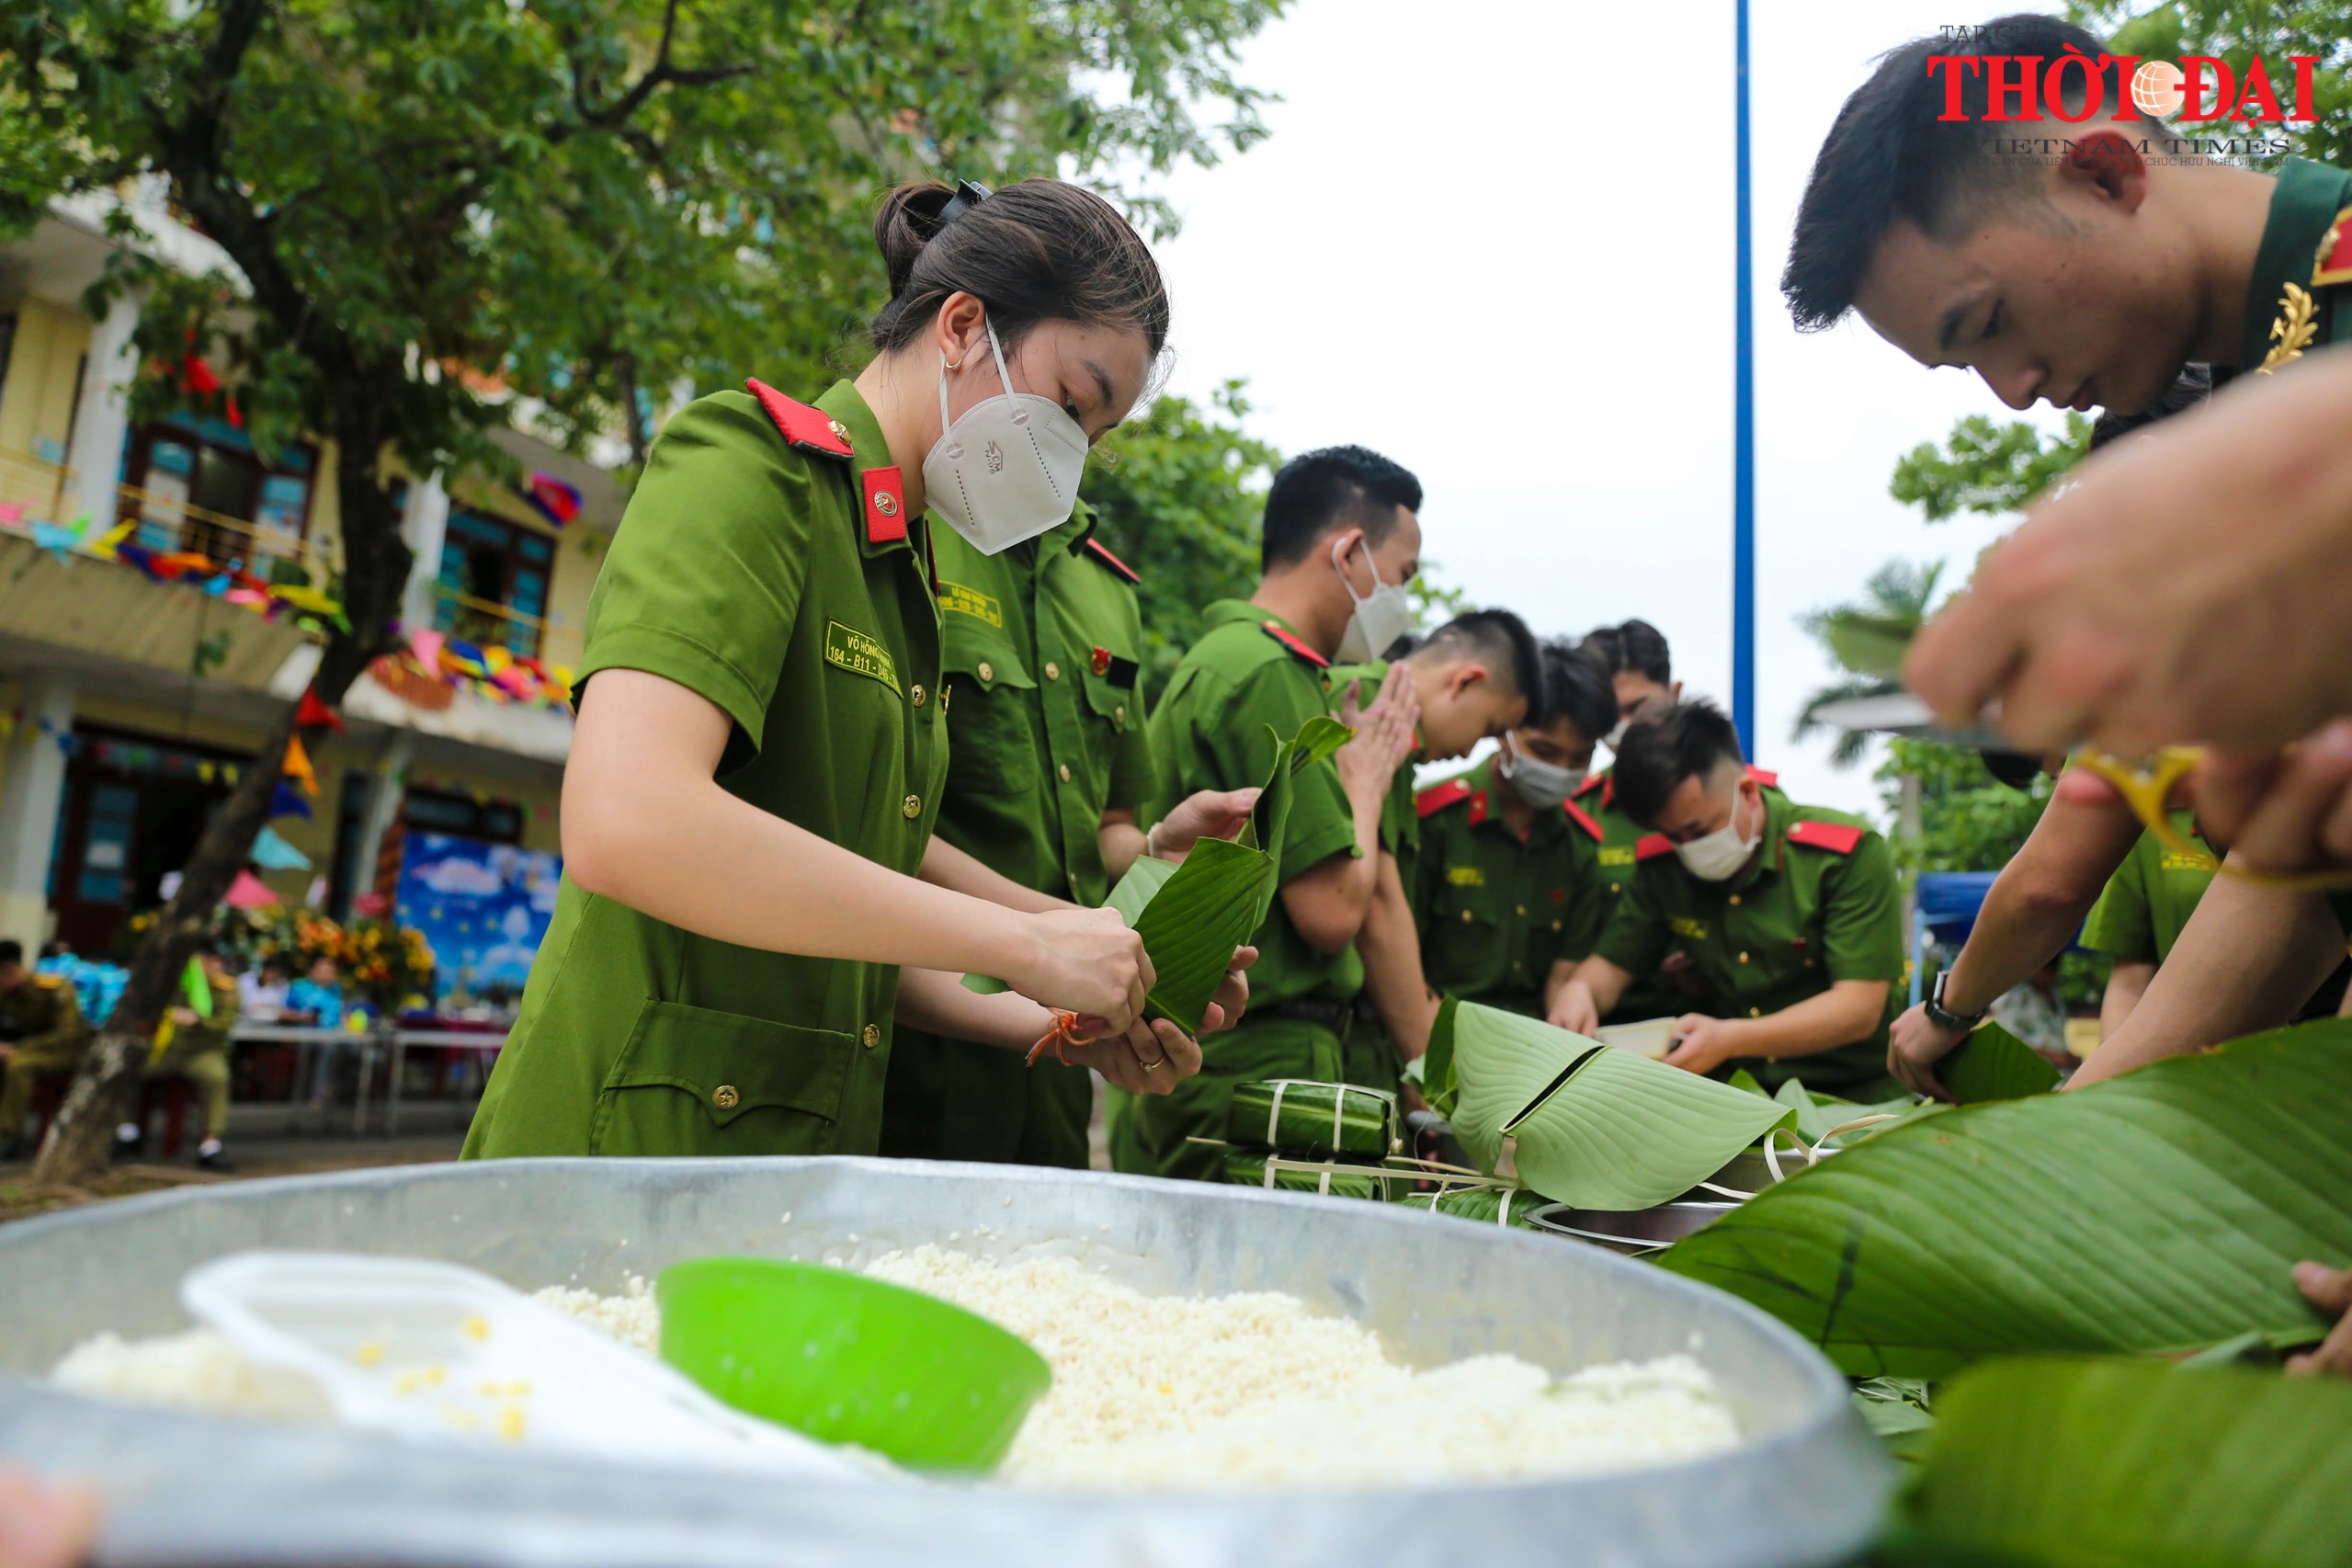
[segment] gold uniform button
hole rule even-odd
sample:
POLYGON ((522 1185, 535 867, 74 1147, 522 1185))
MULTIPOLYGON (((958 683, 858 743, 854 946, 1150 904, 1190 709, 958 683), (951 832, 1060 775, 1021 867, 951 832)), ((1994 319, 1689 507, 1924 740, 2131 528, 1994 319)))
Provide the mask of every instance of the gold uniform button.
POLYGON ((911 700, 914 706, 920 707, 924 705, 926 696, 925 687, 917 682, 911 687, 911 700))
POLYGON ((1073 771, 1067 764, 1060 765, 1058 771, 1059 779, 1064 784, 1070 783, 1073 778, 1073 771))
POLYGON ((1058 664, 1049 660, 1044 666, 1044 673, 1049 680, 1058 680, 1061 673, 1058 664))
POLYGON ((1562 928, 1562 921, 1556 919, 1551 923, 1551 929, 1555 932, 1560 932, 1562 928))
POLYGON ((983 682, 993 681, 994 674, 992 665, 987 661, 983 661, 976 665, 976 673, 983 682))
POLYGON ((1741 903, 1741 896, 1735 893, 1729 896, 1728 903, 1733 906, 1738 906, 1741 903))
POLYGON ((1461 914, 1461 919, 1463 923, 1472 923, 1474 916, 1472 910, 1465 908, 1461 914))
POLYGON ((1752 1018, 1760 1017, 1761 1014, 1761 1007, 1752 1006, 1749 1010, 1749 1017, 1752 1018))
POLYGON ((1744 964, 1750 962, 1750 955, 1745 951, 1742 951, 1737 956, 1739 963, 1744 964))
POLYGON ((718 1109, 732 1109, 739 1104, 740 1097, 735 1086, 722 1084, 712 1092, 712 1103, 718 1109))
POLYGON ((881 1043, 881 1032, 878 1025, 869 1023, 863 1028, 860 1037, 861 1044, 868 1050, 875 1049, 881 1043))
POLYGON ((1126 714, 1126 709, 1122 704, 1115 707, 1114 715, 1115 722, 1121 724, 1125 723, 1126 714))
POLYGON ((902 810, 903 814, 909 821, 920 816, 922 810, 922 804, 919 795, 910 794, 903 799, 902 810))
POLYGON ((1617 895, 1620 891, 1620 884, 1616 882, 1612 882, 1609 887, 1609 891, 1612 895, 1617 895))
POLYGON ((1527 910, 1525 905, 1517 905, 1515 910, 1516 915, 1519 917, 1524 917, 1527 914, 1527 910))
POLYGON ((1518 960, 1514 960, 1511 967, 1515 971, 1523 971, 1525 966, 1523 962, 1518 960))

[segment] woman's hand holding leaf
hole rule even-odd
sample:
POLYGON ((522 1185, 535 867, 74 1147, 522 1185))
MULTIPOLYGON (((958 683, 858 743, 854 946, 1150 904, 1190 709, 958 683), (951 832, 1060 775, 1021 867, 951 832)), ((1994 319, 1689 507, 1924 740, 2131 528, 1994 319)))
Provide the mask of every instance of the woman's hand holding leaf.
MULTIPOLYGON (((1113 1086, 1137 1095, 1165 1095, 1178 1083, 1198 1074, 1202 1062, 1199 1043, 1168 1019, 1138 1020, 1121 1034, 1107 1034, 1081 1045, 1065 1045, 1062 1057, 1069 1064, 1091 1068, 1113 1086)), ((1078 1026, 1082 1032, 1103 1022, 1099 1018, 1080 1018, 1078 1026)))
POLYGON ((1155 977, 1142 938, 1113 908, 1061 910, 1022 916, 1025 960, 1004 977, 1013 989, 1045 1006, 1101 1020, 1109 1031, 1124 1031, 1142 1015, 1146 995, 1155 977))
POLYGON ((1237 1024, 1246 1009, 1249 993, 1246 971, 1259 957, 1258 949, 1251 945, 1236 949, 1225 975, 1202 1019, 1201 1033, 1205 1035, 1231 1029, 1237 1024))
POLYGON ((1195 842, 1207 837, 1233 841, 1247 823, 1262 790, 1257 786, 1240 790, 1198 791, 1177 803, 1152 828, 1151 844, 1154 858, 1180 863, 1195 842))
POLYGON ((2317 1350, 2290 1358, 2285 1365, 2288 1372, 2299 1374, 2328 1373, 2340 1377, 2352 1377, 2352 1268, 2331 1270, 2319 1264, 2308 1261, 2297 1265, 2293 1272, 2296 1286, 2313 1305, 2339 1319, 2317 1350))

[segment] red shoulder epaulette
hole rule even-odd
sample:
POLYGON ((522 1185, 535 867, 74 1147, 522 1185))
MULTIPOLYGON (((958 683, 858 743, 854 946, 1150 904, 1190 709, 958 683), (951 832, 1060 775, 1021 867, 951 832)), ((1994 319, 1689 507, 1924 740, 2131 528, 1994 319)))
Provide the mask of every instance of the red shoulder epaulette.
POLYGON ((1597 790, 1606 790, 1609 783, 1611 775, 1607 772, 1591 776, 1571 794, 1571 799, 1581 799, 1597 790))
POLYGON ((853 447, 844 428, 823 411, 788 397, 754 377, 744 383, 785 438, 794 448, 845 459, 853 456, 853 447))
POLYGON ((1603 841, 1606 835, 1602 828, 1572 801, 1562 801, 1562 810, 1565 815, 1596 842, 1603 841))
POLYGON ((2338 212, 2321 243, 2318 260, 2312 281, 2314 288, 2330 287, 2352 279, 2352 207, 2338 212))
POLYGON ((1457 778, 1430 787, 1418 792, 1415 799, 1417 815, 1425 818, 1442 809, 1466 798, 1471 793, 1471 787, 1466 779, 1457 778))
POLYGON ((1085 549, 1097 562, 1131 585, 1140 585, 1140 575, 1098 541, 1090 537, 1085 540, 1085 549))
POLYGON ((1777 773, 1750 766, 1745 769, 1746 777, 1763 788, 1778 788, 1778 777, 1777 773))
POLYGON ((1799 821, 1790 824, 1786 835, 1788 843, 1825 850, 1841 855, 1851 854, 1864 838, 1865 829, 1856 826, 1815 821, 1799 821))
POLYGON ((1672 853, 1674 843, 1663 834, 1650 834, 1638 840, 1634 849, 1637 861, 1645 861, 1665 854, 1672 853))
POLYGON ((1318 669, 1329 669, 1330 662, 1295 634, 1286 630, 1272 620, 1262 622, 1262 630, 1298 658, 1318 669))

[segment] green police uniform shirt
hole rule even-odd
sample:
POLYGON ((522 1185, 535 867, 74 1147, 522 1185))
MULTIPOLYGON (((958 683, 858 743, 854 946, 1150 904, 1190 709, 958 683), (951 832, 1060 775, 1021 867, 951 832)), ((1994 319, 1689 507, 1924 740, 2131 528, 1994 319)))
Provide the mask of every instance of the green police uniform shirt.
MULTIPOLYGON (((29 972, 23 983, 0 993, 0 1040, 11 1044, 10 1061, 25 1067, 46 1070, 77 1064, 89 1036, 74 986, 61 976, 29 972)), ((11 1138, 15 1129, 0 1127, 0 1139, 11 1138)))
POLYGON ((2182 810, 2170 813, 2172 823, 2196 847, 2188 853, 2168 848, 2152 834, 2143 834, 2107 885, 2086 920, 2081 946, 2124 961, 2162 964, 2218 871, 2218 857, 2196 832, 2193 814, 2182 810))
MULTIPOLYGON (((1348 1024, 1364 981, 1361 960, 1352 942, 1335 955, 1321 954, 1296 930, 1278 894, 1267 921, 1252 939, 1261 954, 1250 972, 1250 1005, 1238 1028, 1202 1039, 1203 1070, 1163 1096, 1109 1096, 1112 1162, 1119 1170, 1195 1179, 1218 1179, 1222 1151, 1187 1142, 1189 1138, 1223 1139, 1233 1087, 1243 1082, 1282 1077, 1330 1081, 1369 1074, 1370 1066, 1350 1067, 1348 1024)), ((1266 781, 1278 743, 1336 705, 1325 677, 1328 664, 1285 622, 1246 601, 1225 600, 1208 607, 1204 633, 1181 660, 1150 720, 1160 811, 1199 790, 1252 788, 1266 781)), ((1335 855, 1358 853, 1353 813, 1335 764, 1326 758, 1297 773, 1278 876, 1286 884, 1335 855)), ((1381 1030, 1360 1031, 1389 1061, 1385 1084, 1394 1085, 1393 1053, 1381 1030)))
MULTIPOLYGON (((2269 211, 2250 279, 2237 374, 2272 374, 2286 369, 2311 350, 2352 341, 2352 174, 2310 160, 2289 158, 2277 172, 2269 211)), ((2352 892, 2337 891, 2326 895, 2347 936, 2352 937, 2352 892)))
MULTIPOLYGON (((1106 810, 1141 811, 1154 780, 1139 665, 1144 644, 1133 573, 1096 540, 1093 513, 1083 506, 1064 526, 991 557, 947 529, 934 539, 950 757, 937 833, 1020 886, 1085 905, 1099 905, 1109 892, 1099 832, 1106 810)), ((905 1029, 892 1046, 881 1152, 888 1156, 1025 1163, 1085 1168, 1094 1091, 1089 1071, 1043 1059, 1031 1068, 1015 1052, 905 1029)))
MULTIPOLYGON (((721 708, 732 723, 716 781, 735 797, 900 873, 915 873, 929 836, 948 756, 939 701, 940 633, 922 523, 905 517, 898 474, 874 416, 851 383, 838 383, 812 409, 756 384, 690 403, 661 433, 591 595, 581 685, 613 668, 642 670, 685 686, 721 708)), ((567 874, 513 1028, 466 1142, 466 1155, 871 1153, 877 1147, 898 976, 896 967, 774 953, 701 937, 581 889, 567 874)))
MULTIPOLYGON (((1591 775, 1571 798, 1603 831, 1596 853, 1598 886, 1606 902, 1599 917, 1605 926, 1608 913, 1633 883, 1638 848, 1650 833, 1616 804, 1613 790, 1613 768, 1591 775)), ((1635 974, 1604 1023, 1632 1022, 1676 1017, 1690 1010, 1692 999, 1667 976, 1654 971, 1635 974)), ((1750 767, 1747 774, 1769 793, 1777 792, 1778 775, 1750 767)))
POLYGON ((1791 802, 1776 790, 1766 793, 1767 817, 1759 861, 1748 874, 1719 883, 1688 874, 1663 835, 1642 840, 1632 886, 1612 909, 1595 952, 1631 974, 1651 971, 1670 949, 1687 953, 1705 997, 1685 1010, 1724 1018, 1752 1018, 1779 1012, 1846 981, 1888 981, 1888 1004, 1876 1030, 1865 1040, 1820 1053, 1775 1061, 1742 1057, 1725 1066, 1748 1068, 1768 1089, 1795 1077, 1812 1090, 1835 1095, 1873 1094, 1884 1082, 1887 1028, 1901 1006, 1904 957, 1895 869, 1885 840, 1858 817, 1791 802))
POLYGON ((1541 1018, 1545 1014, 1544 986, 1555 961, 1579 961, 1590 953, 1612 900, 1607 892, 1598 854, 1606 843, 1604 827, 1573 801, 1551 810, 1538 808, 1525 839, 1507 824, 1496 793, 1512 786, 1494 774, 1492 758, 1418 793, 1416 802, 1420 846, 1416 880, 1406 891, 1413 899, 1426 978, 1437 993, 1541 1018))

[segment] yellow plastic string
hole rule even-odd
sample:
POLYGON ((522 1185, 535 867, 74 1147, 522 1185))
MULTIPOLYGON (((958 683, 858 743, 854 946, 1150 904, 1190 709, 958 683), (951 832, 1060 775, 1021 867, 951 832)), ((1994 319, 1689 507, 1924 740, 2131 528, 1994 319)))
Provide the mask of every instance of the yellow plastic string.
MULTIPOLYGON (((2170 819, 2166 804, 2175 789, 2201 763, 2205 752, 2199 747, 2170 746, 2139 761, 2127 761, 2088 747, 2074 756, 2073 763, 2114 786, 2133 814, 2166 850, 2187 856, 2203 856, 2208 850, 2186 835, 2170 819)), ((2219 865, 2220 873, 2254 885, 2286 891, 2312 892, 2352 888, 2352 867, 2295 872, 2273 871, 2249 866, 2223 856, 2219 865)))

